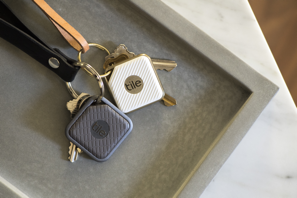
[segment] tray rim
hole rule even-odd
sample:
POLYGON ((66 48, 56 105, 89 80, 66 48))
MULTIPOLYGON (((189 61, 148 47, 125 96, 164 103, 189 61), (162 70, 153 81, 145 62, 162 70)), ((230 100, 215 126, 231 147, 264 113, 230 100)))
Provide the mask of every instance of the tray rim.
POLYGON ((229 123, 220 133, 218 137, 214 141, 211 146, 199 161, 173 196, 174 197, 199 197, 237 146, 243 138, 264 109, 280 88, 260 74, 200 29, 184 18, 175 11, 169 7, 161 0, 125 0, 132 6, 143 12, 142 15, 155 23, 165 31, 169 31, 181 40, 186 43, 198 52, 198 51, 207 57, 219 66, 223 70, 231 75, 235 79, 240 82, 251 91, 251 95, 229 123), (211 169, 207 166, 215 164, 211 169), (187 28, 187 31, 182 31, 187 28), (166 12, 166 18, 164 14, 166 12))

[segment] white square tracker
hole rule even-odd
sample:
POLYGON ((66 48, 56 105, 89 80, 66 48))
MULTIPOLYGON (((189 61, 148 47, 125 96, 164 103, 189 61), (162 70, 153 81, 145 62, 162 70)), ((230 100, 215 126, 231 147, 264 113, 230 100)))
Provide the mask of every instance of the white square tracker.
POLYGON ((142 54, 130 59, 129 59, 115 66, 108 83, 111 92, 119 109, 125 113, 128 113, 135 110, 160 100, 164 97, 165 93, 161 83, 151 60, 150 57, 144 54, 142 54))

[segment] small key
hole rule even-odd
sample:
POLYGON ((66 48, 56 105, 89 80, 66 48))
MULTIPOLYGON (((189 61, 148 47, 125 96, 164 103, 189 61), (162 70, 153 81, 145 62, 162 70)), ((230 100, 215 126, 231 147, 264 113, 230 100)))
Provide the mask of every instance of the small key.
POLYGON ((69 110, 71 114, 71 118, 73 118, 73 117, 77 112, 80 108, 83 103, 90 97, 90 95, 85 93, 81 93, 77 98, 72 100, 68 102, 67 102, 66 106, 68 110, 69 110))
MULTIPOLYGON (((76 99, 70 100, 72 101, 67 102, 66 106, 69 111, 70 111, 71 115, 72 119, 73 118, 84 103, 87 99, 91 97, 90 95, 85 93, 81 93, 76 99)), ((68 159, 73 163, 74 162, 78 159, 78 154, 82 152, 80 148, 79 148, 74 144, 71 142, 70 141, 69 151, 69 155, 68 159)))
POLYGON ((76 146, 77 145, 74 145, 71 141, 70 143, 69 150, 68 154, 69 152, 69 158, 68 156, 69 161, 73 163, 75 161, 76 161, 75 157, 77 153, 76 146))
POLYGON ((125 113, 127 113, 148 105, 160 100, 163 100, 166 106, 173 106, 177 104, 175 99, 164 92, 164 90, 157 74, 155 70, 157 69, 169 71, 173 70, 177 65, 175 61, 158 59, 152 59, 148 56, 144 54, 141 54, 137 56, 133 53, 128 51, 127 47, 125 45, 121 44, 112 54, 106 57, 106 61, 104 65, 106 72, 112 71, 107 83, 108 83, 111 92, 119 109, 125 113), (127 58, 128 54, 131 58, 127 58))
POLYGON ((175 61, 163 59, 155 59, 153 58, 151 59, 153 63, 156 70, 166 70, 168 72, 172 71, 173 69, 177 67, 177 63, 175 61))
POLYGON ((72 120, 66 129, 66 135, 70 142, 69 153, 70 155, 69 160, 72 162, 76 160, 78 153, 82 151, 97 161, 104 161, 108 159, 122 142, 128 135, 132 131, 133 125, 131 119, 128 117, 104 97, 102 98, 101 103, 97 103, 98 96, 92 96, 84 103, 72 120))
POLYGON ((127 48, 124 44, 120 44, 115 50, 114 52, 109 55, 105 57, 105 62, 103 67, 105 71, 108 67, 108 66, 112 66, 112 65, 120 62, 127 59, 132 58, 137 55, 134 54, 136 53, 130 52, 129 52, 127 48))
POLYGON ((78 159, 78 154, 83 152, 81 150, 81 149, 77 147, 71 142, 70 141, 69 152, 69 158, 68 156, 69 161, 73 163, 74 162, 78 159))
MULTIPOLYGON (((109 55, 105 57, 105 62, 103 68, 108 71, 112 69, 110 67, 123 61, 134 57, 136 56, 136 54, 132 52, 128 51, 127 47, 123 44, 120 44, 115 50, 114 52, 109 55)), ((151 58, 153 64, 156 70, 165 70, 169 72, 173 70, 176 66, 177 68, 177 63, 174 61, 166 59, 161 59, 151 58)))
POLYGON ((77 147, 76 150, 75 156, 74 160, 76 161, 78 157, 78 154, 83 152, 81 150, 81 149, 77 147))

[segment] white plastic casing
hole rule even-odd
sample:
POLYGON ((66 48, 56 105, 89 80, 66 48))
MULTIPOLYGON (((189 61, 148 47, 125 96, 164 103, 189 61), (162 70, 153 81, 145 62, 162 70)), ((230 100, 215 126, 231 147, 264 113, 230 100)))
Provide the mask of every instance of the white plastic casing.
POLYGON ((151 60, 147 55, 141 54, 118 65, 114 69, 109 80, 108 84, 111 92, 113 96, 118 108, 125 113, 128 113, 137 109, 145 106, 160 100, 164 97, 165 93, 159 79, 151 60), (143 82, 143 87, 141 91, 136 94, 132 94, 128 92, 125 88, 125 80, 130 76, 137 76, 141 78, 143 82))

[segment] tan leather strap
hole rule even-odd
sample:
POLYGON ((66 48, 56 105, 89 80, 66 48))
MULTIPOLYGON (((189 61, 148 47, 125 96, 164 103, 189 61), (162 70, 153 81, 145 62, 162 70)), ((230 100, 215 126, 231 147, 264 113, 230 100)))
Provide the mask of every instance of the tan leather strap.
POLYGON ((84 53, 89 50, 89 46, 87 42, 81 34, 76 30, 59 15, 43 0, 33 0, 33 1, 47 16, 56 27, 62 35, 68 42, 70 45, 78 51, 82 51, 84 53))

